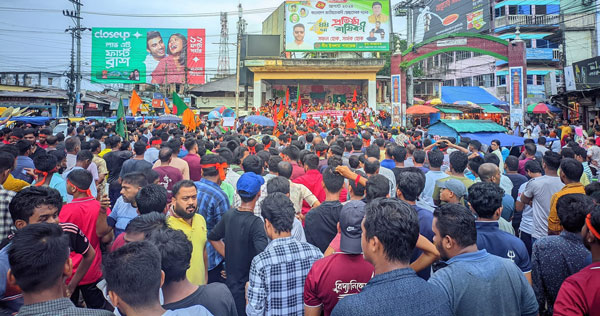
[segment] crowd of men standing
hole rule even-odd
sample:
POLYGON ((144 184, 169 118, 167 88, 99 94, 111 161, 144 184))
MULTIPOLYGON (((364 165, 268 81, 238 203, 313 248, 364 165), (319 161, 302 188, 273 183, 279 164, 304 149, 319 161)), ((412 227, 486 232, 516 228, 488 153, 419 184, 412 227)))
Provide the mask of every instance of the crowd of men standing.
POLYGON ((498 139, 487 146, 476 140, 444 138, 433 142, 420 130, 366 129, 359 133, 341 129, 298 136, 288 129, 275 138, 257 126, 243 125, 237 130, 208 135, 183 131, 175 126, 131 126, 130 142, 114 134, 114 126, 98 123, 69 128, 66 135, 53 135, 49 129, 19 126, 1 131, 0 155, 0 308, 7 315, 327 315, 600 315, 600 207, 600 187, 587 163, 594 151, 570 142, 557 150, 544 146, 545 140, 525 143, 522 153, 505 154, 498 139))

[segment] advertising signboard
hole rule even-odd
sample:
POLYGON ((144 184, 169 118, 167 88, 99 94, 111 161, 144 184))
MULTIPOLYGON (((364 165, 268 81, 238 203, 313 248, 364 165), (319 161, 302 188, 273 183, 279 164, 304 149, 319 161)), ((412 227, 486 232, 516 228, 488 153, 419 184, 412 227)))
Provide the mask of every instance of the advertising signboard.
POLYGON ((138 83, 169 84, 174 83, 203 84, 205 80, 205 29, 163 29, 141 28, 92 28, 92 47, 91 80, 96 83, 138 83))
POLYGON ((413 18, 414 42, 418 43, 433 37, 446 34, 465 32, 481 32, 486 30, 490 27, 489 23, 490 19, 489 0, 425 0, 423 8, 414 9, 413 14, 413 18))
POLYGON ((392 87, 391 90, 392 112, 392 124, 396 126, 403 124, 401 118, 401 83, 400 85, 401 75, 392 75, 391 78, 392 87))
POLYGON ((374 1, 370 0, 322 0, 318 1, 285 1, 285 50, 290 52, 299 51, 389 51, 391 27, 389 0, 374 1))
POLYGON ((581 90, 592 89, 600 87, 600 57, 596 57, 588 59, 573 63, 572 67, 576 90, 581 90))

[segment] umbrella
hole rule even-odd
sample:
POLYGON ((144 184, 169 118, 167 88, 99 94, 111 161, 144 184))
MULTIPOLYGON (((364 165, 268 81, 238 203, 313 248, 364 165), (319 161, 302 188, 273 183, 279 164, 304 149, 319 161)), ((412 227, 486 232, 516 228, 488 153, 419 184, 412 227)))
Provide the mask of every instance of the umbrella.
POLYGON ((425 102, 425 105, 439 105, 443 104, 442 100, 439 98, 434 98, 436 99, 432 99, 425 102))
POLYGON ((214 110, 210 112, 209 112, 208 116, 208 120, 218 120, 222 118, 222 114, 219 112, 214 110))
POLYGON ((477 104, 473 102, 469 101, 456 101, 452 104, 457 105, 459 105, 466 106, 477 109, 481 109, 481 107, 477 104))
POLYGON ((416 105, 410 107, 406 110, 406 114, 411 115, 428 114, 435 113, 439 112, 439 109, 426 105, 416 105))
POLYGON ((164 115, 155 120, 159 123, 180 123, 182 122, 182 118, 179 117, 174 115, 164 115))
POLYGON ((258 125, 267 126, 275 126, 275 124, 273 120, 264 116, 260 115, 251 115, 246 117, 244 121, 247 122, 258 125))
MULTIPOLYGON (((224 117, 235 117, 235 111, 230 108, 224 106, 220 106, 215 108, 210 112, 216 111, 220 114, 219 118, 224 117)), ((209 114, 210 116, 210 113, 209 114)))
POLYGON ((422 99, 415 97, 414 96, 413 101, 419 104, 423 104, 425 101, 422 99))
POLYGON ((544 114, 548 112, 546 111, 555 112, 561 112, 561 109, 557 107, 540 102, 541 103, 536 103, 528 105, 527 108, 527 112, 529 113, 540 114, 544 114))

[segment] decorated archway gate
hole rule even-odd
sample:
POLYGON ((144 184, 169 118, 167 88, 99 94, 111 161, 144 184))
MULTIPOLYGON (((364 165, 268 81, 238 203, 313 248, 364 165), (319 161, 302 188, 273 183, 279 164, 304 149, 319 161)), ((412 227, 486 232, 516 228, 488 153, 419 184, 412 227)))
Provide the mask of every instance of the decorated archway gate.
POLYGON ((392 116, 395 123, 406 124, 406 107, 412 104, 414 100, 408 100, 407 85, 407 69, 420 61, 438 54, 459 51, 469 51, 491 56, 504 61, 508 63, 509 75, 507 86, 510 98, 511 122, 518 121, 522 123, 524 110, 524 100, 527 93, 527 85, 524 79, 527 75, 527 69, 525 43, 517 38, 511 42, 488 35, 468 33, 457 33, 437 36, 412 46, 403 52, 392 55, 391 62, 391 84, 392 116))

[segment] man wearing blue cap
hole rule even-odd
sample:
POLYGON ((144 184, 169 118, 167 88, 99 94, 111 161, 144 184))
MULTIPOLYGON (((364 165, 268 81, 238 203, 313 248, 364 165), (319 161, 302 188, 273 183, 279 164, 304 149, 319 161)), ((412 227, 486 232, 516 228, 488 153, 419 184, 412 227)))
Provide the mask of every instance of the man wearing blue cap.
POLYGON ((241 199, 240 207, 228 210, 208 235, 207 238, 220 255, 224 257, 226 264, 225 269, 227 277, 226 284, 230 290, 235 300, 238 315, 245 315, 245 285, 249 278, 250 266, 253 258, 264 250, 268 243, 262 220, 253 214, 254 207, 260 196, 261 186, 264 182, 263 177, 252 172, 246 172, 239 179, 237 183, 237 192, 241 199))

